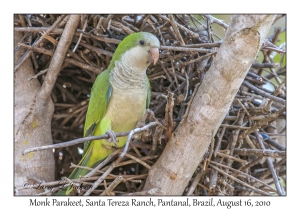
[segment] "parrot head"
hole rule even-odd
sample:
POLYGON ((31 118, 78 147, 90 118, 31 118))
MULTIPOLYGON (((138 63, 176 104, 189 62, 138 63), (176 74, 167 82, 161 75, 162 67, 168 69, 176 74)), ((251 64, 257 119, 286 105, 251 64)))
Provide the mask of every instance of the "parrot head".
POLYGON ((120 61, 125 64, 129 66, 133 69, 136 69, 140 71, 145 71, 148 66, 152 63, 157 63, 159 56, 159 51, 160 43, 156 36, 150 33, 146 32, 139 32, 137 33, 131 34, 126 37, 121 41, 116 50, 110 63, 109 69, 114 68, 116 61, 120 61))

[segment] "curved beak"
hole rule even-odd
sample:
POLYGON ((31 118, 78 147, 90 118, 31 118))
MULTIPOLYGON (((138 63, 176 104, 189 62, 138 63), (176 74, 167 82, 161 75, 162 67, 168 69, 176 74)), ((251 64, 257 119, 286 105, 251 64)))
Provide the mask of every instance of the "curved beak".
POLYGON ((149 61, 154 63, 155 65, 157 61, 158 61, 159 55, 159 49, 156 47, 152 48, 149 50, 149 61))

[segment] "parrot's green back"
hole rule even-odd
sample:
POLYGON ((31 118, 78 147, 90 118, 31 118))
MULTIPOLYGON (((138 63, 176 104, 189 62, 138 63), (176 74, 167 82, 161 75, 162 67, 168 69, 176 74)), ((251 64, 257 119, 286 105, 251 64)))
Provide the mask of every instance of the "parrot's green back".
MULTIPOLYGON (((128 131, 134 129, 137 123, 143 115, 150 102, 150 84, 146 74, 146 69, 149 64, 145 62, 152 59, 145 54, 150 56, 149 50, 146 52, 143 51, 154 47, 158 49, 159 43, 156 37, 148 33, 142 32, 127 36, 119 45, 107 70, 103 71, 97 78, 92 88, 84 129, 84 137, 102 135, 111 130, 116 133, 128 131), (145 47, 141 42, 140 40, 145 40, 145 47), (146 44, 149 43, 149 48, 146 44)), ((114 143, 103 140, 93 140, 84 144, 84 152, 81 160, 78 165, 92 168, 114 151, 114 143)), ((69 179, 76 179, 87 174, 90 170, 77 168, 70 174, 69 179)), ((127 136, 117 138, 117 147, 123 147, 126 142, 127 136)), ((67 190, 63 189, 58 192, 57 195, 68 195, 72 190, 72 188, 67 190)))

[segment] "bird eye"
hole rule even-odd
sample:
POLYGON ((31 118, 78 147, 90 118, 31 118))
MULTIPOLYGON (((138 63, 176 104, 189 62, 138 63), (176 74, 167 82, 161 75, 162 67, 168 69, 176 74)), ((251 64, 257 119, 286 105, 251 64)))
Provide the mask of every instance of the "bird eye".
POLYGON ((139 40, 139 44, 142 46, 146 45, 145 44, 144 40, 139 40))

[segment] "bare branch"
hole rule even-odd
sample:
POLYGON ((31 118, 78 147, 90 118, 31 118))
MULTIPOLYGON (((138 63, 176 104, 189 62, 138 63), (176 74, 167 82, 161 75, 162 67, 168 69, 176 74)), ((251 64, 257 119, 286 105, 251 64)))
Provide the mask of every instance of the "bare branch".
POLYGON ((38 102, 40 103, 42 109, 48 101, 57 77, 59 73, 68 49, 79 21, 80 19, 80 15, 71 15, 66 25, 63 33, 56 50, 53 56, 53 58, 48 69, 48 73, 47 74, 44 82, 39 92, 38 97, 39 98, 38 102))

